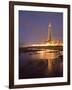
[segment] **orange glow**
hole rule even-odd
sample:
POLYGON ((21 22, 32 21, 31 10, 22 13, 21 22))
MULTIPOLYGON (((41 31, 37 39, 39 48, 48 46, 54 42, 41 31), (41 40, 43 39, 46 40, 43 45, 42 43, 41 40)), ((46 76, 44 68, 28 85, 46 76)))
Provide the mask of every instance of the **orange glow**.
POLYGON ((41 46, 63 46, 63 43, 61 42, 56 41, 58 42, 55 41, 51 41, 51 42, 40 44, 36 44, 24 45, 20 46, 23 47, 28 47, 41 46))

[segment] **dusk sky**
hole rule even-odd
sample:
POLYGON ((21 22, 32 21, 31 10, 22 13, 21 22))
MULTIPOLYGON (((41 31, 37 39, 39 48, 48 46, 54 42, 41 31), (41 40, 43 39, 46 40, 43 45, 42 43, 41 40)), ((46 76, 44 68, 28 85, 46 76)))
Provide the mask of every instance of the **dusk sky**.
POLYGON ((40 43, 44 42, 48 40, 48 27, 49 21, 52 25, 52 40, 62 40, 63 38, 63 13, 50 12, 46 12, 32 11, 19 11, 19 41, 20 45, 23 44, 31 44, 32 42, 32 44, 36 43, 40 43))

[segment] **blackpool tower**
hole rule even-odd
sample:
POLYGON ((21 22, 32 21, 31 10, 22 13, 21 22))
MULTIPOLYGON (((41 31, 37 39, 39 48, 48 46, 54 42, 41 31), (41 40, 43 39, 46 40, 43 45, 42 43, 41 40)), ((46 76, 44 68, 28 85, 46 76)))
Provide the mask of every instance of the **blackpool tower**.
POLYGON ((49 23, 48 28, 48 42, 51 42, 52 38, 52 27, 51 23, 49 23))

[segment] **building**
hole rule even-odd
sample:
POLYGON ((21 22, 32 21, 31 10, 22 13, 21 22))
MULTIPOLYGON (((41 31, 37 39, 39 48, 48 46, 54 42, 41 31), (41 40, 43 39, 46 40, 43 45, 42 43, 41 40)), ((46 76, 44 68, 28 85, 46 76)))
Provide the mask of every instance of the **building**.
POLYGON ((52 24, 50 22, 48 25, 48 40, 47 44, 53 45, 57 45, 60 46, 58 45, 62 46, 63 44, 63 40, 56 40, 52 39, 52 33, 53 35, 52 30, 52 24))
POLYGON ((51 23, 49 23, 48 28, 48 42, 51 42, 52 38, 52 27, 51 23))

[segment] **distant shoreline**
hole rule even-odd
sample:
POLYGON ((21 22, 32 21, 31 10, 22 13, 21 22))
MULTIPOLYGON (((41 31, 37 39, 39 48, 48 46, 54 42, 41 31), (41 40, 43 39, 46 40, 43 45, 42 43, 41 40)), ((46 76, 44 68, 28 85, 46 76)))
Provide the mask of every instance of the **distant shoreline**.
POLYGON ((43 49, 47 49, 56 50, 63 51, 63 46, 34 46, 32 47, 19 47, 19 53, 25 52, 38 51, 42 50, 43 49))

